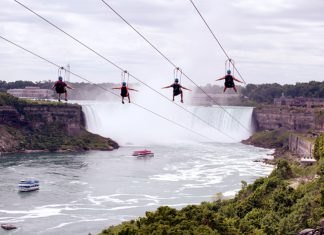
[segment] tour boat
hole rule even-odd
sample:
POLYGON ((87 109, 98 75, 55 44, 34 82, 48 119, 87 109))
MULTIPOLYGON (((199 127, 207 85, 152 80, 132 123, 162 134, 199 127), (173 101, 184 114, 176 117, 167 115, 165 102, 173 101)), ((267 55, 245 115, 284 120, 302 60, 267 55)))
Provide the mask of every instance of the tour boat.
POLYGON ((19 192, 28 192, 32 191, 39 190, 39 181, 37 180, 24 180, 20 181, 20 182, 18 186, 19 192))
POLYGON ((10 230, 17 229, 17 227, 11 224, 1 224, 1 228, 5 229, 6 230, 10 230))
POLYGON ((133 156, 142 157, 153 157, 154 155, 154 153, 152 151, 148 150, 138 150, 140 151, 135 151, 133 152, 133 156))

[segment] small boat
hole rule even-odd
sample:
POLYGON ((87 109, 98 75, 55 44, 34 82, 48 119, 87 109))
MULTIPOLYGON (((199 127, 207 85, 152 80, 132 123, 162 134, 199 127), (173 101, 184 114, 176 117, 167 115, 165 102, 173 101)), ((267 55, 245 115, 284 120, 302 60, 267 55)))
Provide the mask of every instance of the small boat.
POLYGON ((133 156, 142 157, 153 157, 154 155, 154 153, 152 151, 148 150, 138 150, 140 151, 135 151, 133 152, 133 156))
POLYGON ((17 229, 17 227, 11 224, 1 224, 1 228, 5 229, 6 230, 10 230, 17 229))
POLYGON ((32 191, 39 190, 39 181, 37 180, 23 180, 19 182, 18 188, 19 192, 28 192, 32 191))

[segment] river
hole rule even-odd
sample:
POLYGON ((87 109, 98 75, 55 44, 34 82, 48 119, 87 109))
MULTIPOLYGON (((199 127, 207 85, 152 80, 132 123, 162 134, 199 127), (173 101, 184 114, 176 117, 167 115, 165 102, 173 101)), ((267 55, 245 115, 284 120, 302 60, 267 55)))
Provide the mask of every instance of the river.
MULTIPOLYGON (((90 233, 95 234, 108 226, 145 215, 145 211, 151 211, 162 205, 168 205, 176 208, 180 208, 188 204, 198 204, 203 201, 210 201, 215 199, 217 193, 222 193, 224 197, 233 197, 240 188, 242 180, 252 182, 259 177, 268 175, 272 170, 271 166, 253 161, 267 157, 273 151, 228 141, 220 142, 202 142, 194 140, 191 134, 184 141, 182 137, 187 135, 175 129, 171 137, 164 133, 164 138, 172 138, 167 141, 159 141, 159 132, 155 131, 151 138, 147 137, 148 128, 136 136, 133 132, 128 137, 120 138, 118 130, 124 132, 131 126, 140 131, 143 126, 138 127, 132 122, 127 122, 123 128, 115 124, 114 128, 109 120, 103 121, 107 114, 94 106, 90 110, 88 105, 86 109, 87 127, 92 131, 114 137, 124 146, 119 149, 111 152, 94 151, 76 154, 30 154, 0 155, 0 223, 11 223, 17 225, 19 229, 9 232, 0 229, 0 234, 45 235, 60 234, 77 235, 90 233), (40 180, 40 191, 28 193, 17 193, 17 185, 20 180, 31 178, 40 180), (131 156, 132 151, 147 148, 154 152, 155 156, 151 158, 138 158, 131 156), (112 125, 110 130, 107 125, 112 125)), ((239 117, 251 116, 251 110, 237 112, 239 117)), ((214 111, 207 112, 209 108, 204 108, 199 114, 213 113, 213 120, 217 116, 214 111)), ((158 123, 160 129, 165 130, 169 128, 158 123)), ((241 136, 236 135, 235 138, 246 138, 241 136)), ((228 125, 228 134, 232 126, 228 125)), ((113 114, 119 116, 118 112, 113 114)), ((248 119, 245 124, 249 123, 248 119)))

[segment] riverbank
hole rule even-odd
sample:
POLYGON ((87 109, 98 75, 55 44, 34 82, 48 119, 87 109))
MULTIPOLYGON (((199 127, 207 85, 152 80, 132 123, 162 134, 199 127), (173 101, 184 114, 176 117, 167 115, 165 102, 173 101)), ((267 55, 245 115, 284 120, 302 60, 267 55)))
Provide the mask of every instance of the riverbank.
POLYGON ((240 188, 242 179, 250 183, 257 178, 269 175, 274 167, 252 162, 255 159, 261 158, 272 151, 245 145, 239 143, 234 145, 227 143, 175 143, 167 144, 146 146, 156 154, 153 158, 139 158, 131 156, 134 150, 142 150, 144 146, 124 146, 115 151, 89 151, 82 153, 69 153, 13 154, 0 156, 0 177, 2 184, 2 190, 0 196, 0 223, 12 223, 20 229, 16 234, 34 235, 35 231, 40 235, 48 235, 67 234, 71 235, 88 234, 98 234, 103 228, 145 215, 145 211, 155 211, 159 206, 168 205, 179 209, 190 204, 199 204, 205 200, 212 200, 217 192, 223 192, 225 198, 233 197, 240 188), (22 179, 39 179, 41 183, 41 190, 28 194, 17 194, 17 183, 22 179))
POLYGON ((99 150, 110 151, 119 147, 117 143, 111 139, 107 138, 88 132, 85 128, 85 121, 81 106, 73 104, 69 104, 56 102, 24 100, 19 99, 5 93, 0 93, 0 153, 19 153, 42 152, 80 152, 90 150, 99 150))
POLYGON ((5 125, 0 125, 0 154, 15 153, 25 153, 48 152, 82 152, 92 150, 111 151, 119 147, 117 143, 109 138, 105 138, 95 134, 88 132, 84 129, 80 130, 77 135, 69 136, 62 130, 58 130, 55 126, 51 126, 35 131, 25 128, 17 128, 5 125))
POLYGON ((284 158, 289 161, 292 162, 296 161, 296 159, 289 150, 289 137, 292 132, 284 129, 278 129, 269 131, 271 130, 260 131, 255 133, 250 137, 246 140, 240 141, 244 144, 270 149, 274 149, 275 150, 273 154, 272 153, 273 159, 269 159, 267 158, 258 160, 258 161, 263 162, 267 164, 275 165, 278 158, 284 158))
POLYGON ((147 212, 146 216, 111 227, 102 231, 101 235, 132 234, 203 234, 296 234, 306 228, 317 228, 324 213, 324 170, 323 135, 317 138, 314 151, 318 156, 318 161, 314 165, 302 167, 298 162, 287 158, 288 135, 282 130, 267 133, 257 133, 245 143, 258 143, 258 146, 268 147, 277 149, 275 159, 276 169, 267 177, 257 179, 254 183, 249 185, 242 181, 242 188, 233 199, 223 200, 219 196, 214 202, 204 202, 199 205, 191 205, 179 210, 168 207, 160 207, 154 212, 147 212))

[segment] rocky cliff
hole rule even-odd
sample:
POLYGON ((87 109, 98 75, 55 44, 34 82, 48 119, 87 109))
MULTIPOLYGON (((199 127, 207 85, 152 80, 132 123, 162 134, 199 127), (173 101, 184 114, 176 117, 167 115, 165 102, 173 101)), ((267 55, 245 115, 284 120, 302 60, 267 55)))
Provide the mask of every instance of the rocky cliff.
POLYGON ((261 106, 254 109, 253 116, 255 121, 255 125, 257 130, 272 130, 280 128, 284 128, 288 130, 299 131, 303 131, 312 130, 320 132, 324 131, 324 108, 313 109, 298 107, 291 107, 269 106, 261 106))
POLYGON ((81 107, 77 105, 55 105, 50 103, 48 104, 27 104, 19 109, 13 106, 0 106, 0 124, 4 124, 8 125, 29 127, 34 130, 39 129, 47 125, 55 124, 66 130, 66 133, 69 135, 78 134, 84 126, 84 122, 81 107))
POLYGON ((90 133, 86 131, 82 109, 80 105, 63 104, 55 102, 41 102, 20 100, 6 94, 0 93, 0 152, 15 152, 38 151, 73 151, 96 150, 111 150, 118 148, 118 144, 112 140, 90 133))
MULTIPOLYGON (((266 106, 261 106, 254 109, 253 114, 254 123, 257 131, 270 131, 283 130, 288 131, 289 135, 288 141, 288 150, 299 158, 313 158, 314 143, 316 138, 319 134, 324 132, 324 108, 291 107, 284 106, 268 105, 266 106)), ((262 135, 262 133, 258 135, 262 135)))
POLYGON ((304 137, 297 134, 290 134, 289 139, 289 150, 293 153, 301 157, 306 158, 313 158, 314 142, 314 140, 308 139, 304 137))

